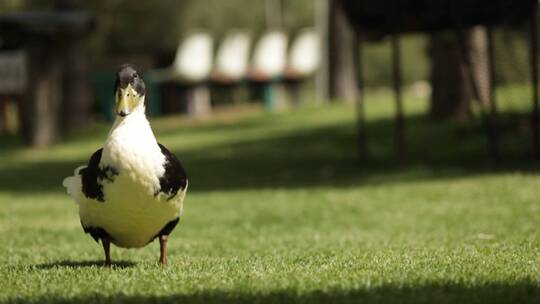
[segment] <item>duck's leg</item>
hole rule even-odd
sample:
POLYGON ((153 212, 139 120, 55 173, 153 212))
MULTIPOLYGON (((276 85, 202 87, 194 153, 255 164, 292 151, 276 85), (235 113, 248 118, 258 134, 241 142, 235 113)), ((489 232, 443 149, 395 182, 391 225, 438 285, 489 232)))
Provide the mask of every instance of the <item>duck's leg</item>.
POLYGON ((105 263, 108 267, 109 266, 111 265, 110 250, 110 241, 108 238, 104 237, 105 238, 101 238, 102 244, 104 249, 105 257, 105 263))
POLYGON ((167 263, 167 235, 161 235, 160 237, 159 235, 160 249, 160 257, 159 261, 162 265, 166 265, 167 263))

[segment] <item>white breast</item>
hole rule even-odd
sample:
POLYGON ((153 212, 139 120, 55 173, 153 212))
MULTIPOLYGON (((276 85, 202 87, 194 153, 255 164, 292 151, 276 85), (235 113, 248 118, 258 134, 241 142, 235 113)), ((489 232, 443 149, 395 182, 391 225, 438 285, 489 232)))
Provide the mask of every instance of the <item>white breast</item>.
POLYGON ((159 190, 159 179, 165 172, 164 165, 166 161, 165 157, 162 153, 144 113, 135 112, 122 119, 117 121, 113 127, 104 145, 100 167, 103 168, 109 166, 117 170, 121 176, 130 178, 135 184, 138 184, 152 194, 159 190))

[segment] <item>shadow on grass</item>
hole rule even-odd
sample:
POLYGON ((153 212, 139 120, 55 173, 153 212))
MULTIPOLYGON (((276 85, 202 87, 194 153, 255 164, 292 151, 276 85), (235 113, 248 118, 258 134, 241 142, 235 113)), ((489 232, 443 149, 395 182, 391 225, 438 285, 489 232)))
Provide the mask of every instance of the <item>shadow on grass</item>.
POLYGON ((49 263, 36 265, 36 268, 41 269, 66 268, 79 269, 77 268, 100 267, 107 267, 124 269, 133 267, 137 265, 135 262, 129 261, 113 261, 110 265, 106 265, 103 260, 87 261, 78 261, 65 260, 49 263))
MULTIPOLYGON (((530 128, 521 123, 526 117, 512 114, 501 117, 500 142, 502 161, 496 165, 489 159, 483 130, 480 126, 463 125, 447 122, 434 122, 421 116, 410 116, 407 120, 407 152, 405 164, 398 163, 394 154, 392 119, 382 119, 369 122, 367 126, 368 138, 368 156, 360 160, 357 156, 355 127, 350 123, 337 124, 321 128, 307 128, 272 137, 265 137, 254 140, 234 140, 209 147, 174 151, 182 161, 190 178, 190 192, 204 191, 273 188, 301 188, 322 186, 341 187, 355 187, 364 185, 392 183, 510 172, 537 172, 540 167, 531 156, 530 128)), ((4 164, 0 172, 0 191, 20 193, 35 192, 63 192, 61 184, 64 177, 71 175, 74 169, 88 160, 84 159, 79 161, 50 161, 27 164, 22 163, 4 164)), ((251 128, 250 123, 235 128, 251 128)))
POLYGON ((416 287, 403 287, 388 285, 366 289, 348 290, 334 289, 304 293, 299 293, 294 290, 281 290, 262 293, 242 293, 235 291, 203 291, 191 294, 179 294, 163 296, 140 295, 130 296, 124 294, 110 295, 91 294, 82 296, 66 297, 50 295, 34 298, 10 298, 9 303, 412 303, 479 303, 537 303, 540 296, 540 288, 536 284, 526 282, 511 284, 493 283, 477 286, 465 286, 457 284, 428 284, 416 287))

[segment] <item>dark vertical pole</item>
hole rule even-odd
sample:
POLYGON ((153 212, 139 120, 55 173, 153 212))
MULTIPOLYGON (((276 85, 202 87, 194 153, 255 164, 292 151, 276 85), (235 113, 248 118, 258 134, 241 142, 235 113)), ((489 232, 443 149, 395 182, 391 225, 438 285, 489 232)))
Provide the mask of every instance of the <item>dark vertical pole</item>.
POLYGON ((320 38, 319 44, 320 52, 320 66, 316 73, 316 82, 317 98, 319 102, 327 102, 330 100, 329 83, 329 75, 330 71, 329 62, 329 54, 330 40, 329 35, 330 31, 329 26, 330 22, 330 5, 329 0, 318 0, 314 1, 315 11, 315 21, 318 34, 320 38))
POLYGON ((489 120, 489 144, 490 150, 492 157, 495 162, 499 162, 500 158, 498 140, 497 119, 498 113, 496 99, 496 77, 495 56, 494 47, 493 30, 492 26, 487 26, 487 34, 489 69, 489 120))
POLYGON ((399 34, 396 33, 391 36, 392 50, 392 64, 393 88, 395 96, 396 111, 395 122, 395 143, 396 153, 399 160, 402 164, 405 160, 405 138, 404 140, 405 126, 403 112, 402 96, 402 92, 401 88, 402 86, 401 71, 401 55, 399 39, 399 34))
POLYGON ((536 158, 540 158, 540 114, 538 78, 538 28, 537 30, 538 22, 538 17, 537 6, 536 1, 531 15, 530 30, 530 46, 531 44, 530 53, 532 78, 533 102, 532 122, 533 136, 534 154, 536 158))
POLYGON ((365 121, 365 112, 364 105, 365 101, 363 75, 363 58, 362 45, 363 41, 361 35, 357 34, 356 44, 355 42, 354 47, 355 68, 357 72, 357 85, 356 104, 357 126, 357 136, 358 154, 360 159, 367 158, 366 126, 365 121))

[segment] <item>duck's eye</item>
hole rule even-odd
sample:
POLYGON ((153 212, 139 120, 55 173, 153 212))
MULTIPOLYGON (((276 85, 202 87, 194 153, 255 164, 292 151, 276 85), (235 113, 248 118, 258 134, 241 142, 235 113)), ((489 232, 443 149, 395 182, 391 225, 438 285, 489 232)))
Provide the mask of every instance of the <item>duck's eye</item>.
POLYGON ((136 73, 134 74, 133 75, 134 80, 135 79, 138 78, 138 74, 136 73))

